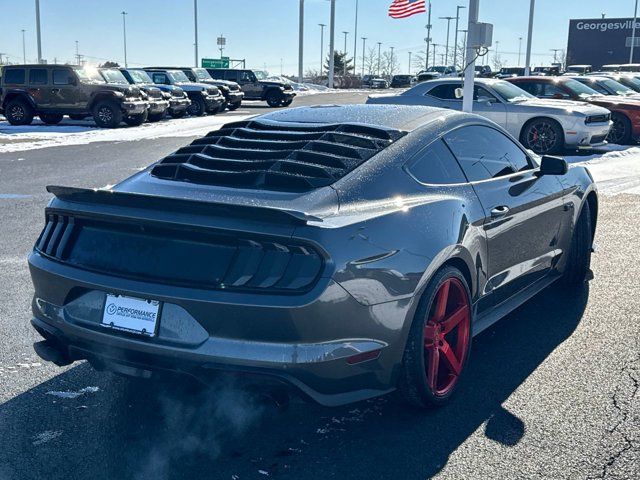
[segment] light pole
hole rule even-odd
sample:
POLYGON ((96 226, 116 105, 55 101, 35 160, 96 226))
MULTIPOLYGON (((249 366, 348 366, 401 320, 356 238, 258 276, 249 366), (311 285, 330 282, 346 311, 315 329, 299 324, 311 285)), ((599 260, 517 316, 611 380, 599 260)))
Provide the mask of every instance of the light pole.
POLYGON ((366 43, 367 37, 362 37, 363 44, 362 49, 363 47, 362 54, 362 77, 364 77, 365 73, 365 61, 366 47, 366 43))
POLYGON ((463 9, 467 7, 463 6, 459 6, 461 5, 457 6, 456 17, 455 29, 454 52, 453 63, 455 69, 457 66, 457 62, 458 36, 458 32, 460 13, 460 9, 463 9))
POLYGON ((521 64, 521 57, 522 43, 523 37, 519 37, 519 41, 518 56, 518 66, 522 65, 521 64))
POLYGON ((358 31, 358 18, 359 0, 356 0, 355 18, 354 35, 354 49, 353 66, 353 70, 355 76, 357 71, 356 68, 357 49, 358 31))
POLYGON ((125 68, 129 67, 128 66, 127 57, 127 50, 126 29, 126 18, 127 12, 123 11, 120 13, 122 14, 123 22, 123 29, 124 49, 124 56, 125 68))
POLYGON ((198 60, 199 56, 198 49, 198 7, 197 0, 194 0, 194 40, 195 38, 194 44, 194 48, 195 52, 194 53, 195 57, 194 66, 198 68, 198 60))
POLYGON ((449 50, 450 28, 450 24, 451 20, 455 19, 455 17, 448 16, 446 17, 440 17, 438 18, 447 20, 447 36, 445 52, 445 66, 448 66, 449 56, 449 50))
POLYGON ((300 0, 299 15, 299 47, 298 70, 298 82, 301 83, 303 82, 303 56, 304 34, 304 0, 300 0))
MULTIPOLYGON (((464 73, 463 100, 463 111, 466 112, 471 113, 473 109, 473 100, 475 77, 475 51, 473 43, 470 45, 468 40, 465 57, 465 62, 470 59, 469 63, 464 73)), ((479 11, 479 0, 469 0, 468 23, 467 31, 472 32, 478 21, 479 11)))
POLYGON ((324 57, 323 59, 324 53, 324 29, 326 26, 326 24, 318 24, 321 28, 321 47, 320 51, 321 55, 320 72, 320 77, 322 77, 323 71, 323 67, 324 57))
MULTIPOLYGON (((429 51, 431 39, 431 31, 432 27, 431 20, 431 1, 429 1, 428 19, 428 23, 426 26, 427 32, 427 36, 425 39, 426 45, 425 66, 425 70, 428 69, 429 63, 429 51)), ((435 63, 435 57, 434 59, 434 65, 435 63)))
POLYGON ((77 65, 80 66, 80 62, 79 47, 79 43, 76 39, 75 43, 76 57, 76 59, 77 65))
POLYGON ((330 53, 329 65, 328 82, 328 88, 334 88, 335 60, 335 22, 336 0, 331 0, 330 27, 330 47, 329 45, 330 53))
POLYGON ((635 46, 636 30, 637 15, 638 5, 638 0, 636 0, 635 3, 634 15, 632 29, 632 37, 631 41, 630 58, 629 63, 633 63, 634 51, 635 46))
POLYGON ((412 66, 411 62, 412 56, 412 52, 410 51, 408 52, 409 58, 409 62, 408 64, 409 68, 408 73, 409 71, 409 75, 411 75, 412 66))
POLYGON ((557 63, 557 52, 562 50, 560 49, 550 49, 554 54, 553 59, 554 63, 557 63))
POLYGON ((347 68, 347 41, 347 37, 349 32, 345 31, 343 31, 344 37, 344 49, 343 54, 344 52, 343 69, 343 75, 346 76, 347 72, 346 68, 347 68))
POLYGON ((23 58, 23 63, 26 64, 26 56, 25 37, 25 29, 23 29, 21 30, 22 34, 22 40, 23 58))
POLYGON ((460 33, 464 33, 463 47, 462 56, 462 65, 464 71, 466 68, 466 55, 468 30, 464 29, 460 29, 460 33))
POLYGON ((41 36, 40 19, 40 4, 39 0, 35 0, 36 22, 37 49, 37 63, 40 64, 42 63, 41 36))
POLYGON ((432 54, 433 66, 436 66, 436 49, 438 46, 442 46, 442 45, 434 43, 431 44, 431 45, 433 52, 432 54))
POLYGON ((378 44, 378 52, 377 69, 377 73, 378 77, 380 76, 381 58, 381 48, 382 42, 377 42, 378 44))
POLYGON ((527 42, 526 54, 525 65, 525 74, 526 76, 530 75, 531 67, 531 56, 532 42, 533 28, 535 5, 535 0, 530 0, 530 5, 529 20, 527 42))

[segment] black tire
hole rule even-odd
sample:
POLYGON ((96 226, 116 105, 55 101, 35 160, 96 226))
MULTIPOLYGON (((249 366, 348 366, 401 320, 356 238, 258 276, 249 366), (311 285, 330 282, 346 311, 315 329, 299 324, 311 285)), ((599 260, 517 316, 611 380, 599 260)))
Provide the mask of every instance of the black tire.
POLYGON ((148 110, 145 110, 143 113, 124 117, 124 121, 127 125, 132 127, 141 125, 145 122, 147 121, 148 115, 148 110))
POLYGON ((93 119, 98 126, 104 128, 117 128, 123 120, 123 115, 120 107, 116 102, 109 100, 104 100, 98 102, 93 109, 93 119))
POLYGON ((68 115, 70 119, 78 121, 86 119, 88 115, 80 114, 71 114, 69 115, 68 115))
POLYGON ((279 91, 272 90, 267 93, 265 100, 270 107, 275 108, 281 106, 282 100, 282 96, 279 91))
POLYGON ((438 407, 446 403, 456 391, 467 364, 471 347, 471 328, 473 312, 469 287, 462 273, 454 267, 448 266, 438 271, 429 283, 422 296, 411 327, 404 353, 399 379, 398 388, 405 400, 413 406, 424 408, 438 407), (455 288, 457 296, 464 304, 458 302, 457 297, 453 302, 448 295, 444 312, 464 310, 466 314, 464 320, 457 323, 455 328, 460 330, 446 332, 430 326, 434 325, 440 328, 445 324, 433 321, 438 305, 438 296, 448 283, 447 292, 451 288, 455 288), (435 332, 439 339, 444 341, 433 341, 432 349, 436 351, 439 359, 442 354, 441 364, 445 367, 443 373, 436 365, 435 386, 430 385, 428 368, 431 362, 426 358, 430 349, 427 346, 427 331, 435 332), (460 356, 458 363, 458 373, 442 375, 451 363, 446 359, 445 348, 454 351, 449 344, 453 343, 448 335, 455 335, 456 351, 455 356, 460 356), (445 389, 439 392, 437 386, 442 377, 450 382, 445 389), (463 349, 460 349, 460 341, 464 343, 463 349))
POLYGON ((203 98, 198 96, 191 99, 192 101, 191 105, 187 108, 187 112, 192 116, 201 116, 205 115, 206 111, 206 104, 203 98))
POLYGON ((625 115, 617 112, 613 112, 611 118, 613 125, 606 140, 610 143, 622 145, 626 145, 631 143, 632 133, 632 127, 630 119, 625 115))
POLYGON ((537 118, 529 121, 522 130, 521 140, 524 146, 529 149, 540 155, 558 154, 562 152, 564 148, 564 135, 562 127, 554 120, 547 118, 537 118))
POLYGON ((20 99, 16 99, 8 102, 5 108, 4 116, 11 125, 19 126, 22 125, 28 125, 32 123, 35 113, 33 109, 25 100, 20 99))
POLYGON ((285 107, 287 107, 291 105, 293 101, 293 97, 292 99, 289 99, 282 102, 282 106, 285 107))
POLYGON ((578 286, 584 283, 590 270, 593 239, 593 233, 591 222, 591 210, 588 201, 584 201, 581 213, 575 226, 565 268, 563 282, 567 286, 578 286))
POLYGON ((218 112, 223 112, 229 107, 229 103, 225 98, 225 100, 220 107, 219 106, 218 112))
POLYGON ((161 112, 154 113, 152 114, 148 114, 147 120, 150 122, 157 122, 161 120, 165 117, 166 113, 166 109, 161 112))
POLYGON ((229 104, 228 108, 230 111, 234 111, 240 108, 241 106, 241 101, 239 102, 237 102, 229 104))
POLYGON ((55 125, 61 122, 63 118, 63 114, 39 114, 39 116, 43 123, 47 124, 48 125, 55 125))

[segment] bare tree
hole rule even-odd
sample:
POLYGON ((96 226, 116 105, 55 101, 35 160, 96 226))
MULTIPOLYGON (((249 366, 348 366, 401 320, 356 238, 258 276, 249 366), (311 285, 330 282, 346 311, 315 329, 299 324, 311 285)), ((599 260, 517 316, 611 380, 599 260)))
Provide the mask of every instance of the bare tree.
POLYGON ((494 55, 491 61, 493 66, 494 71, 498 71, 504 67, 504 62, 501 57, 499 53, 494 53, 494 55))
POLYGON ((398 55, 395 53, 392 54, 389 50, 382 53, 381 64, 381 75, 392 77, 399 69, 398 55))
POLYGON ((367 74, 376 74, 378 69, 378 58, 377 49, 370 47, 367 51, 365 56, 364 63, 367 74))
POLYGON ((413 54, 412 59, 412 70, 418 72, 423 71, 426 66, 426 54, 424 49, 418 52, 413 54))

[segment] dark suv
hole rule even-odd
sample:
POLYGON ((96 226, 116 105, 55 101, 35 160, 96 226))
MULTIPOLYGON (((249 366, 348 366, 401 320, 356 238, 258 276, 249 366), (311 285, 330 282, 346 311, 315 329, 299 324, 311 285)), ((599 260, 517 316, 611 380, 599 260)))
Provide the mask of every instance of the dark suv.
POLYGON ((240 106, 245 95, 237 82, 219 79, 214 79, 205 68, 181 67, 174 67, 183 71, 190 81, 214 85, 219 89, 225 98, 225 100, 222 109, 237 110, 240 106))
POLYGON ((99 127, 115 128, 124 120, 129 123, 146 114, 148 104, 137 87, 131 86, 108 84, 97 69, 64 65, 14 65, 4 67, 1 81, 0 110, 11 125, 29 125, 37 114, 44 123, 52 125, 60 122, 65 114, 75 119, 84 118, 91 114, 99 127))
POLYGON ((215 79, 227 80, 238 83, 245 95, 245 100, 259 100, 266 101, 270 107, 290 106, 296 94, 291 85, 283 82, 268 80, 258 80, 255 73, 251 70, 221 69, 206 68, 207 72, 215 79))
POLYGON ((191 104, 186 111, 193 116, 201 116, 207 113, 214 114, 220 112, 225 100, 219 89, 215 86, 202 83, 195 83, 191 81, 182 70, 170 68, 148 67, 143 68, 151 77, 154 83, 160 85, 170 85, 177 86, 184 90, 191 101, 191 104))
MULTIPOLYGON (((144 88, 149 87, 158 88, 162 93, 163 98, 168 102, 168 107, 167 112, 173 118, 181 118, 186 114, 187 108, 191 105, 191 101, 182 88, 173 85, 155 84, 147 72, 140 68, 120 68, 120 70, 129 83, 144 88)), ((149 119, 153 120, 150 113, 149 119)))
MULTIPOLYGON (((147 120, 154 122, 161 120, 165 115, 170 103, 163 96, 162 91, 154 85, 136 85, 140 89, 146 98, 148 105, 147 111, 136 119, 140 124, 147 120)), ((108 84, 125 85, 130 85, 130 83, 119 69, 111 68, 100 68, 99 71, 108 84)), ((130 126, 134 124, 128 122, 130 126)))

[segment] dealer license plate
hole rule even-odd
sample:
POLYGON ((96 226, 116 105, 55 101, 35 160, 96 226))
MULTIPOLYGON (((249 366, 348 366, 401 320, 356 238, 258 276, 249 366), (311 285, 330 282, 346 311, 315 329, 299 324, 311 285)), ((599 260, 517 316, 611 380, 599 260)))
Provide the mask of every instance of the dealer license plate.
POLYGON ((134 333, 149 336, 155 336, 157 328, 160 306, 160 302, 156 301, 140 299, 131 297, 107 294, 101 325, 105 327, 134 333))

